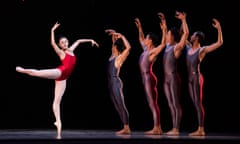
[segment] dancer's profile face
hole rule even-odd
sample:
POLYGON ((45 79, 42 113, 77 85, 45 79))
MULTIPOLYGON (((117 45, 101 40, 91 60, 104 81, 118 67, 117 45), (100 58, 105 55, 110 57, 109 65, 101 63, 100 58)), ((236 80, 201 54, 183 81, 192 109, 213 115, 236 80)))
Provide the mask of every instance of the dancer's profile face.
POLYGON ((190 38, 190 42, 194 42, 197 37, 196 35, 196 31, 195 34, 194 32, 190 38))
POLYGON ((166 41, 169 43, 171 43, 173 40, 173 35, 171 31, 169 30, 167 33, 166 37, 166 41))
POLYGON ((69 45, 68 39, 65 37, 61 37, 63 38, 59 39, 59 44, 60 48, 65 49, 69 48, 68 47, 68 43, 69 45))
POLYGON ((152 44, 152 40, 149 35, 147 35, 144 41, 145 44, 147 45, 152 44))

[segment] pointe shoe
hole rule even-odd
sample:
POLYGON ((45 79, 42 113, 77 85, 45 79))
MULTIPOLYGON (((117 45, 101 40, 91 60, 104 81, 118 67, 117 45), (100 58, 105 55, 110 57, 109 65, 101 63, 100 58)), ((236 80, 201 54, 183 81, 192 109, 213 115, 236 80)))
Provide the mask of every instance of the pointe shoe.
POLYGON ((25 69, 19 66, 17 66, 16 69, 16 71, 21 72, 25 71, 23 70, 25 69))
POLYGON ((56 139, 62 139, 61 134, 57 134, 56 139))
POLYGON ((54 124, 57 128, 57 134, 56 139, 61 139, 62 138, 61 135, 61 123, 59 122, 54 122, 54 124))

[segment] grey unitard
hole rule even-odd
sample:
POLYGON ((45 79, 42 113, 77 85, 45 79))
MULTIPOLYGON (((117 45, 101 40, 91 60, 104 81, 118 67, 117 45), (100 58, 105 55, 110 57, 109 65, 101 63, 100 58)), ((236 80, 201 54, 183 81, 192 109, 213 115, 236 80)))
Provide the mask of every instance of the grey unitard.
POLYGON ((192 53, 190 53, 190 47, 187 47, 187 57, 186 59, 187 63, 188 75, 188 79, 189 93, 192 100, 196 109, 198 118, 198 122, 199 126, 203 126, 204 124, 204 114, 205 116, 204 109, 202 103, 202 91, 203 87, 204 79, 201 73, 200 72, 200 67, 199 52, 201 48, 199 48, 192 53))
POLYGON ((120 117, 123 124, 129 124, 129 116, 128 111, 125 104, 123 90, 122 92, 123 86, 123 84, 119 76, 120 69, 117 69, 114 64, 116 58, 111 59, 113 60, 109 60, 108 67, 108 82, 110 94, 112 101, 120 117))
POLYGON ((175 45, 168 45, 167 43, 167 45, 164 52, 163 58, 164 76, 164 90, 168 103, 171 112, 173 127, 179 129, 182 116, 182 111, 180 103, 180 86, 181 82, 177 69, 177 60, 174 55, 174 49, 175 45))
POLYGON ((160 112, 158 104, 158 99, 157 82, 157 78, 153 72, 152 70, 153 62, 150 62, 149 59, 149 52, 145 47, 143 52, 140 57, 139 62, 142 78, 142 80, 144 87, 145 92, 148 103, 153 115, 154 125, 160 125, 160 112))

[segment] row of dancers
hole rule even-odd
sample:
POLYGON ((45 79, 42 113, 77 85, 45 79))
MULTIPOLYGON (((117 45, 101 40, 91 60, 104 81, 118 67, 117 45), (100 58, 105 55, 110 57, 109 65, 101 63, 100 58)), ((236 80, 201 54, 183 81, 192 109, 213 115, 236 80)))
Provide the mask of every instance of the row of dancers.
MULTIPOLYGON (((197 31, 192 34, 188 41, 189 33, 188 25, 186 19, 188 15, 184 12, 176 11, 175 16, 177 19, 181 21, 181 28, 172 27, 168 29, 165 15, 161 12, 157 13, 160 20, 161 36, 161 41, 154 32, 150 32, 145 35, 139 17, 135 18, 135 24, 138 31, 138 35, 142 50, 142 53, 139 58, 139 66, 142 78, 142 82, 145 92, 147 102, 152 113, 153 121, 153 128, 150 130, 145 132, 146 135, 161 135, 163 134, 177 136, 180 132, 180 126, 182 115, 182 111, 180 101, 180 79, 177 67, 178 59, 185 49, 187 51, 186 60, 188 76, 188 82, 189 94, 193 102, 196 109, 198 120, 198 129, 188 134, 192 136, 205 136, 204 123, 204 108, 202 103, 203 93, 203 76, 200 71, 200 64, 203 59, 208 53, 213 51, 220 47, 223 43, 222 31, 221 29, 220 22, 215 18, 213 18, 212 26, 217 29, 217 41, 209 45, 202 46, 205 36, 202 31, 197 31), (160 116, 160 111, 158 103, 158 92, 157 88, 158 80, 152 68, 158 56, 163 51, 163 66, 164 76, 163 87, 165 95, 167 99, 171 114, 172 122, 172 129, 164 133, 161 127, 160 116)), ((66 88, 66 81, 71 75, 76 65, 76 58, 74 51, 81 43, 91 43, 92 47, 99 47, 99 45, 94 39, 78 39, 71 45, 69 45, 69 41, 67 37, 63 36, 58 39, 58 42, 55 38, 55 30, 60 26, 60 22, 56 22, 51 29, 51 45, 61 61, 61 65, 55 68, 47 69, 34 69, 24 68, 20 66, 16 66, 16 71, 22 73, 32 76, 49 79, 53 79, 55 82, 55 87, 54 98, 52 107, 55 118, 54 124, 57 129, 57 139, 62 139, 62 126, 60 108, 61 101, 66 88)), ((131 50, 131 45, 128 40, 123 34, 118 32, 113 29, 106 29, 105 32, 111 37, 112 41, 111 55, 108 60, 108 84, 110 97, 119 116, 123 124, 123 128, 115 133, 119 135, 131 135, 131 130, 129 124, 129 113, 125 104, 123 88, 123 83, 119 75, 121 67, 127 59, 131 50)))

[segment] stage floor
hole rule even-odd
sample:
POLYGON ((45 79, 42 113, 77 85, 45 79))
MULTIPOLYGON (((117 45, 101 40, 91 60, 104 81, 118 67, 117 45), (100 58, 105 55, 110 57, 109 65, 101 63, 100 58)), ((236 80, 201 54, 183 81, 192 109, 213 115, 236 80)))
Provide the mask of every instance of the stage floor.
POLYGON ((207 133, 207 135, 203 137, 194 137, 188 136, 188 133, 182 133, 178 136, 154 135, 144 135, 144 131, 132 131, 132 135, 125 135, 119 136, 114 133, 116 131, 104 130, 62 130, 62 140, 55 139, 56 134, 56 130, 26 130, 20 129, 22 130, 0 130, 0 144, 43 144, 41 143, 48 144, 53 144, 58 143, 65 144, 129 144, 156 144, 154 143, 163 144, 220 144, 240 144, 240 135, 232 134, 211 133, 207 133))

